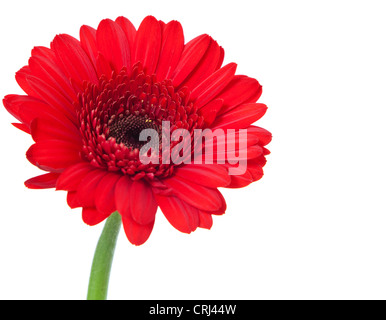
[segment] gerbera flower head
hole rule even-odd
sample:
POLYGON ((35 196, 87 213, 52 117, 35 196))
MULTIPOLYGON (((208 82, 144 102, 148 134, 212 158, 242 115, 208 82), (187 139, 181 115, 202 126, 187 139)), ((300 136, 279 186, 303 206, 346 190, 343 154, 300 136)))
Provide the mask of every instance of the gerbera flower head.
POLYGON ((97 29, 87 26, 80 27, 80 40, 66 34, 56 35, 49 48, 35 47, 27 64, 16 73, 16 80, 27 95, 7 95, 3 101, 5 107, 19 122, 13 125, 33 136, 34 143, 27 152, 27 160, 47 173, 25 181, 26 186, 33 189, 54 188, 67 191, 67 203, 72 208, 81 207, 83 221, 90 225, 97 225, 115 211, 120 213, 127 238, 135 245, 144 244, 152 231, 158 206, 172 226, 182 232, 190 233, 198 227, 211 229, 213 215, 224 214, 226 203, 218 187, 237 188, 246 186, 262 177, 268 151, 265 147, 272 139, 269 132, 252 124, 265 114, 266 106, 257 102, 263 89, 257 80, 243 75, 236 75, 236 63, 223 66, 224 50, 208 34, 201 35, 186 43, 180 23, 176 21, 165 23, 149 15, 142 22, 137 30, 129 20, 123 17, 102 20, 97 29), (214 133, 202 143, 194 134, 204 131, 214 133), (153 132, 157 137, 147 136, 143 139, 142 132, 153 132), (242 171, 235 160, 244 161, 246 165, 242 171), (212 152, 205 153, 207 145, 212 145, 212 152))

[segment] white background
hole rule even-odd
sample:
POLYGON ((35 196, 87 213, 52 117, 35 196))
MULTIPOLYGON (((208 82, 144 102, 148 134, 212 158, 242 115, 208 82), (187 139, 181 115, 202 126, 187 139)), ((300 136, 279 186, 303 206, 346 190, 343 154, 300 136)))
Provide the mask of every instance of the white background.
MULTIPOLYGON (((153 233, 145 245, 138 247, 131 245, 121 231, 113 264, 109 293, 109 299, 386 299, 386 187, 386 111, 386 25, 384 1, 208 1, 93 1, 3 1, 0 5, 0 97, 12 93, 22 93, 14 78, 14 73, 27 62, 33 45, 48 46, 55 34, 66 33, 78 37, 78 29, 83 23, 96 27, 101 19, 124 15, 138 27, 144 16, 151 14, 164 21, 179 20, 184 28, 186 41, 202 33, 209 33, 226 49, 225 62, 238 62, 238 74, 246 74, 259 80, 264 88, 260 101, 269 105, 268 113, 258 124, 272 132, 274 138, 269 147, 271 151, 263 179, 244 189, 223 191, 228 203, 227 214, 215 218, 212 230, 198 230, 190 235, 182 234, 171 227, 159 211, 153 233)), ((103 225, 88 227, 81 221, 80 209, 70 210, 65 201, 65 193, 52 190, 27 190, 22 183, 41 172, 25 159, 25 153, 32 142, 29 136, 11 126, 13 118, 0 107, 1 164, 0 171, 0 299, 85 299, 89 273, 94 249, 103 225)))

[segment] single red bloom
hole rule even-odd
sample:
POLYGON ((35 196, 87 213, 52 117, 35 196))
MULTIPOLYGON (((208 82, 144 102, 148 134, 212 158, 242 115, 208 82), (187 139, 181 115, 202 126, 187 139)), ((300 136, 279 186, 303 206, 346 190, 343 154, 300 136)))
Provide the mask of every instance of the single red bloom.
MULTIPOLYGON (((135 245, 143 244, 148 238, 153 228, 158 206, 169 222, 181 232, 190 233, 198 227, 210 229, 212 225, 212 215, 224 214, 227 205, 217 187, 236 188, 244 187, 262 177, 268 151, 265 147, 271 140, 271 133, 252 124, 264 115, 267 106, 256 102, 262 93, 262 88, 257 80, 243 75, 235 75, 236 63, 223 66, 224 50, 206 33, 186 43, 180 22, 172 21, 166 24, 149 15, 142 22, 137 31, 129 20, 123 17, 102 20, 96 30, 86 25, 80 28, 80 41, 66 34, 56 35, 49 48, 37 47, 33 48, 28 64, 16 72, 16 80, 27 95, 7 95, 3 101, 5 107, 19 122, 13 125, 30 134, 35 142, 27 152, 27 160, 48 173, 26 180, 26 187, 34 189, 54 188, 68 192, 67 201, 71 208, 82 207, 82 219, 89 225, 97 225, 115 211, 120 213, 127 238, 135 245), (246 170, 239 175, 229 174, 235 164, 230 161, 220 162, 219 153, 214 154, 214 164, 200 164, 194 160, 190 163, 157 162, 143 163, 140 159, 139 152, 146 142, 139 139, 140 131, 150 128, 162 135, 162 123, 169 123, 169 135, 182 128, 192 136, 196 129, 223 129, 224 139, 212 139, 214 147, 229 156, 230 152, 245 152, 246 170), (232 147, 229 143, 227 129, 247 129, 247 135, 232 147), (245 143, 245 150, 240 150, 241 142, 245 143)), ((179 156, 182 151, 177 140, 170 143, 170 154, 179 156)), ((196 144, 191 146, 190 153, 198 149, 196 144)))

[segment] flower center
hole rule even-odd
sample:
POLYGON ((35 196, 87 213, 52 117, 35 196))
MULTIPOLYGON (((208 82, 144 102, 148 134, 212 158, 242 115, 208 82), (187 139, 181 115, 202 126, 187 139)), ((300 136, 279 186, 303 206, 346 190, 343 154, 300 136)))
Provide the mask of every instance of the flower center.
POLYGON ((143 164, 140 160, 139 151, 149 140, 148 136, 144 137, 148 141, 141 141, 140 136, 141 132, 146 129, 153 129, 161 136, 163 122, 169 122, 169 137, 175 129, 185 129, 192 133, 194 129, 203 127, 203 118, 198 113, 193 103, 189 101, 190 92, 187 88, 175 89, 171 80, 157 81, 155 76, 146 75, 140 63, 136 63, 129 74, 125 67, 117 74, 113 73, 109 79, 105 76, 100 77, 98 84, 88 82, 84 84, 83 92, 79 94, 79 102, 76 106, 83 142, 82 154, 84 159, 97 167, 104 168, 110 171, 119 171, 125 174, 139 178, 144 177, 152 178, 157 177, 166 177, 172 175, 174 163, 162 163, 162 145, 160 136, 157 144, 159 148, 159 162, 143 164))
POLYGON ((118 144, 122 143, 129 148, 135 149, 136 148, 140 148, 150 140, 149 137, 147 141, 140 140, 140 135, 143 130, 147 129, 151 129, 155 130, 159 134, 161 131, 158 125, 152 120, 147 117, 137 116, 130 114, 125 117, 122 113, 116 120, 114 115, 110 120, 109 124, 109 136, 114 138, 118 144))

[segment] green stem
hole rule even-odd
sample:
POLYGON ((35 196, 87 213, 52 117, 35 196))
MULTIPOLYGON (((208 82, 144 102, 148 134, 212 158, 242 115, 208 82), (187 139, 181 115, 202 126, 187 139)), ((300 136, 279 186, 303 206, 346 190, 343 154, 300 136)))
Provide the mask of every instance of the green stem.
POLYGON ((121 224, 121 218, 119 212, 113 212, 107 220, 104 227, 96 248, 93 259, 89 281, 87 300, 106 300, 107 295, 110 272, 115 249, 117 239, 121 224))

